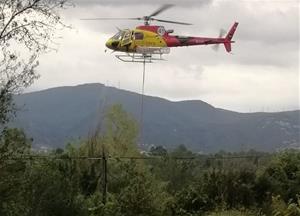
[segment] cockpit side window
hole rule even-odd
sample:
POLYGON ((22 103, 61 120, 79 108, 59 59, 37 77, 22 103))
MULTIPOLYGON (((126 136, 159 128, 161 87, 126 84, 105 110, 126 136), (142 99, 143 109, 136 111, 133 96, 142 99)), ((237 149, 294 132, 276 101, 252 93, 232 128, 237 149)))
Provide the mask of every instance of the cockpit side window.
POLYGON ((144 34, 141 32, 135 32, 134 34, 134 38, 137 40, 143 40, 144 38, 144 34))

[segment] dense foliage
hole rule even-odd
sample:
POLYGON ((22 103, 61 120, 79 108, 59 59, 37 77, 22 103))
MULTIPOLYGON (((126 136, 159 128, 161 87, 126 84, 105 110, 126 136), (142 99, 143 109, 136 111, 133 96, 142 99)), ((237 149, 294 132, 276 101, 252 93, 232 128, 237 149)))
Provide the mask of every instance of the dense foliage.
POLYGON ((30 141, 21 130, 13 129, 6 129, 0 138, 0 215, 49 216, 57 215, 110 216, 131 216, 135 215, 164 216, 180 215, 185 216, 208 215, 212 216, 223 215, 260 215, 295 216, 300 215, 300 151, 287 151, 270 155, 256 152, 237 153, 233 154, 222 152, 215 155, 198 155, 188 150, 182 145, 170 151, 160 146, 151 148, 147 154, 140 154, 136 145, 137 135, 137 126, 134 120, 119 106, 115 106, 107 112, 104 127, 88 140, 79 144, 69 144, 66 148, 44 153, 33 152, 30 148, 30 141))

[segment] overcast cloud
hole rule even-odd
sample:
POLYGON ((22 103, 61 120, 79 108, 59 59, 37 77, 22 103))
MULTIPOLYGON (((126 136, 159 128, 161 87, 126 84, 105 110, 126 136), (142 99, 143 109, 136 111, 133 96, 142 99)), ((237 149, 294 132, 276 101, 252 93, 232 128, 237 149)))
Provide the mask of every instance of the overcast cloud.
POLYGON ((200 46, 184 48, 173 48, 170 54, 165 57, 168 61, 147 65, 146 80, 146 94, 162 97, 172 100, 181 100, 196 99, 203 100, 217 107, 244 112, 253 111, 274 111, 294 109, 299 109, 299 1, 281 0, 265 0, 261 1, 251 0, 213 0, 200 1, 194 0, 176 1, 104 0, 75 0, 76 7, 64 11, 65 22, 72 25, 74 29, 61 32, 62 38, 58 52, 42 56, 40 68, 41 77, 34 85, 31 90, 35 90, 64 85, 73 85, 91 82, 100 82, 108 85, 119 86, 123 89, 140 92, 142 75, 142 66, 138 64, 124 63, 117 60, 110 52, 104 53, 106 40, 117 32, 115 27, 124 28, 133 28, 141 23, 133 21, 81 21, 80 18, 108 17, 137 17, 149 14, 163 3, 171 3, 177 5, 158 16, 162 18, 194 23, 193 27, 165 24, 166 28, 175 30, 174 34, 200 36, 218 36, 220 28, 228 30, 235 20, 240 23, 234 38, 236 42, 233 46, 233 55, 227 54, 222 45, 217 53, 208 46, 200 46))

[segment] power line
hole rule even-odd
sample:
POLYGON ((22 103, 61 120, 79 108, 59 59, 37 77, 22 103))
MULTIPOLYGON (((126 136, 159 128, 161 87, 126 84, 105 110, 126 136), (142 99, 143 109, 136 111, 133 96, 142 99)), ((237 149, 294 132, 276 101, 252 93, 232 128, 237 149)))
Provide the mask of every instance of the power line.
POLYGON ((285 3, 283 4, 290 3, 299 3, 299 0, 213 0, 216 2, 229 2, 244 3, 250 2, 253 3, 285 3))
POLYGON ((230 156, 205 156, 183 157, 161 156, 107 156, 103 157, 103 155, 98 157, 78 156, 65 156, 67 155, 62 156, 40 155, 19 155, 19 156, 0 158, 0 161, 19 160, 44 160, 48 159, 57 160, 92 160, 90 161, 97 160, 164 160, 198 160, 220 160, 241 159, 248 159, 265 158, 269 158, 273 156, 271 155, 252 155, 230 156))

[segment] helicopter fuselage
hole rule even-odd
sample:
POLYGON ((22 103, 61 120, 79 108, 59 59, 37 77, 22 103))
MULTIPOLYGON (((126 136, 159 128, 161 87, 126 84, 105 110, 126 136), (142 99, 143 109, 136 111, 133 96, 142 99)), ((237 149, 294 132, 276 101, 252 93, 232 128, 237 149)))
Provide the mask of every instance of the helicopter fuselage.
POLYGON ((138 53, 141 49, 148 50, 155 49, 176 47, 189 46, 201 45, 218 44, 224 44, 226 51, 229 52, 231 51, 231 43, 235 42, 231 40, 235 31, 237 27, 238 23, 236 21, 228 33, 225 38, 219 37, 215 38, 205 37, 198 37, 184 36, 172 35, 173 30, 166 31, 163 26, 145 25, 136 27, 136 29, 132 30, 128 29, 120 30, 116 35, 111 38, 106 42, 106 46, 110 49, 117 51, 131 53, 138 53))

